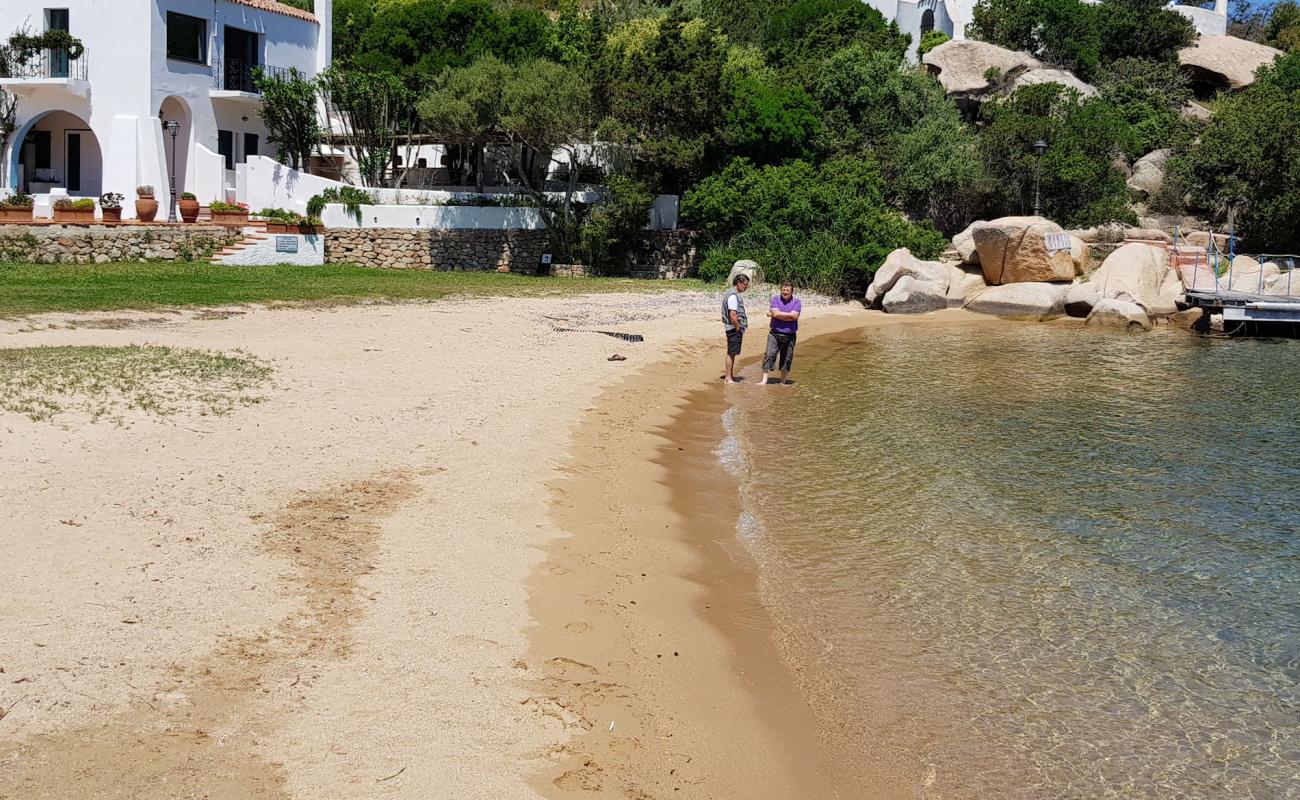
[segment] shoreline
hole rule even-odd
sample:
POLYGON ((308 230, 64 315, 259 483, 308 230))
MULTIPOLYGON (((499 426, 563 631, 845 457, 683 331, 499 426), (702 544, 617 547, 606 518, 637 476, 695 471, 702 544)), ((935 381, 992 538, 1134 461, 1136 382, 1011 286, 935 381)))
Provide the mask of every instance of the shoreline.
MULTIPOLYGON (((556 712, 569 715, 571 738, 549 750, 551 764, 533 782, 547 798, 569 798, 578 794, 627 797, 852 797, 864 779, 886 790, 880 797, 912 797, 912 787, 895 774, 853 766, 830 746, 794 674, 800 669, 778 645, 778 629, 762 598, 759 568, 736 532, 742 509, 739 478, 721 467, 715 450, 726 435, 721 418, 731 392, 748 391, 753 384, 724 388, 717 381, 720 347, 709 338, 680 348, 670 361, 653 364, 605 391, 573 435, 562 479, 552 484, 552 516, 569 535, 546 547, 547 562, 530 580, 530 608, 537 625, 531 630, 529 664, 547 664, 546 677, 528 683, 556 712)), ((841 306, 803 323, 801 344, 884 325, 933 324, 973 318, 961 310, 919 318, 898 317, 841 306)), ((752 374, 766 336, 751 336, 740 364, 752 374)))

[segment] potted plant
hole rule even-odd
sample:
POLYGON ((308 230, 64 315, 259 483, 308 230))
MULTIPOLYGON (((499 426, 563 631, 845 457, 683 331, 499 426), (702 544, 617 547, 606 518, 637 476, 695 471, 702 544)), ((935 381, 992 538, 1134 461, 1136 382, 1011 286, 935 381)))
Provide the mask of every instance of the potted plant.
POLYGON ((154 221, 160 208, 155 196, 154 186, 144 185, 136 188, 138 198, 135 203, 136 215, 139 221, 149 223, 154 221))
POLYGON ((34 200, 30 194, 16 193, 0 200, 0 223, 29 222, 33 219, 34 200))
POLYGON ((94 221, 95 201, 88 198, 75 199, 69 198, 61 198, 53 204, 54 222, 75 223, 89 223, 94 221))
POLYGON ((209 205, 214 224, 242 227, 248 223, 249 212, 246 206, 238 204, 232 204, 217 200, 213 200, 209 205))
POLYGON ((121 222, 122 204, 124 197, 122 194, 109 192, 101 195, 99 203, 102 214, 102 221, 107 222, 121 222))
POLYGON ((291 233, 314 234, 318 233, 322 223, 318 217, 312 216, 305 217, 299 213, 276 208, 268 208, 259 212, 257 216, 265 221, 267 233, 291 233))
POLYGON ((200 205, 195 195, 190 192, 182 192, 180 196, 179 205, 180 216, 185 223, 194 223, 197 219, 200 209, 200 205))

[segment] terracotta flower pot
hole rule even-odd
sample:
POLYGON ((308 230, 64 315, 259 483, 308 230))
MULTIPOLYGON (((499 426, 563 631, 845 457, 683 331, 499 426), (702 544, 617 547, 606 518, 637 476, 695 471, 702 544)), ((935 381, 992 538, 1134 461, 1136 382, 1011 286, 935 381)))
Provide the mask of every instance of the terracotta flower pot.
POLYGON ((248 211, 243 210, 239 211, 215 211, 211 212, 213 224, 235 227, 242 227, 248 224, 248 219, 249 215, 248 211))
POLYGON ((179 212, 182 219, 185 223, 194 223, 197 219, 200 208, 199 202, 195 199, 181 199, 178 204, 179 212))
POLYGON ((54 221, 57 222, 83 224, 94 222, 94 209, 61 209, 56 207, 54 210, 54 221))
POLYGON ((16 223, 31 222, 33 219, 33 208, 29 206, 24 207, 18 206, 0 206, 0 223, 16 223))
POLYGON ((140 222, 150 223, 155 220, 159 209, 159 204, 155 197, 139 197, 135 203, 136 215, 140 222))
POLYGON ((122 208, 101 208, 103 222, 121 222, 122 208))

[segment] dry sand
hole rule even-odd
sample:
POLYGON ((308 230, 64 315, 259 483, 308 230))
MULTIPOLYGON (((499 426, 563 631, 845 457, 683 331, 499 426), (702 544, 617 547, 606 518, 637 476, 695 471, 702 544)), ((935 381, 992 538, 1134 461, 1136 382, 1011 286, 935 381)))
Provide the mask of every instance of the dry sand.
MULTIPOLYGON (((797 796, 802 780, 820 780, 819 765, 791 757, 787 743, 810 723, 775 658, 752 677, 744 670, 744 629, 762 653, 764 623, 743 563, 701 572, 725 558, 676 530, 651 452, 676 397, 720 371, 713 297, 676 293, 563 299, 483 300, 320 309, 49 316, 0 323, 0 346, 150 344, 250 352, 276 367, 266 402, 220 416, 124 414, 122 424, 63 416, 46 423, 0 412, 0 549, 0 797, 519 798, 576 793, 629 797, 797 796), (564 497, 588 471, 573 468, 599 440, 603 408, 641 443, 598 462, 622 476, 644 473, 646 493, 569 512, 564 497), (637 545, 653 558, 612 569, 589 535, 632 513, 668 526, 669 537, 637 545), (593 333, 555 333, 559 324, 643 333, 647 342, 631 344, 593 333), (745 612, 711 620, 699 603, 707 589, 745 612), (628 618, 615 603, 620 596, 647 603, 648 615, 628 618), (675 657, 646 637, 680 631, 675 657), (568 556, 587 558, 597 573, 565 565, 568 556), (629 595, 640 570, 656 576, 629 595), (559 581, 565 570, 583 579, 580 585, 559 581)), ((870 314, 839 306, 820 312, 845 326, 870 314)), ((750 336, 746 354, 761 351, 761 336, 750 336)))

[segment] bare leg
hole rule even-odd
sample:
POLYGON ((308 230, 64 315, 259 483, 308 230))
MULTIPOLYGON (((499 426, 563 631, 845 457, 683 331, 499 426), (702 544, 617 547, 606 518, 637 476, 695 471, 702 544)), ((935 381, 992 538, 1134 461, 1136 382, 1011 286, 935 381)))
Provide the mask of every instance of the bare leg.
POLYGON ((784 384, 788 381, 788 371, 784 370, 781 373, 781 383, 784 384))
POLYGON ((724 381, 727 383, 734 383, 734 367, 735 355, 727 354, 725 361, 725 374, 724 381))
POLYGON ((762 376, 760 383, 760 385, 766 385, 769 381, 769 373, 765 371, 762 376))

